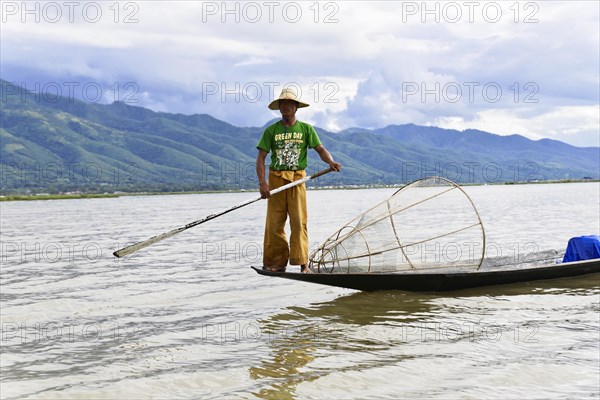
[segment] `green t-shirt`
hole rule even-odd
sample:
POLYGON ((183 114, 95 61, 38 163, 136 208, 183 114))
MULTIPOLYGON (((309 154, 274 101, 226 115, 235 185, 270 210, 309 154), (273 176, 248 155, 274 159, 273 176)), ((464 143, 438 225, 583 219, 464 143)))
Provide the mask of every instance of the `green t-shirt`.
POLYGON ((307 148, 311 149, 316 147, 321 144, 319 137, 311 125, 297 120, 294 125, 290 127, 284 127, 280 120, 272 125, 266 128, 257 146, 258 149, 271 153, 271 162, 270 169, 282 171, 289 170, 304 170, 307 166, 307 148))

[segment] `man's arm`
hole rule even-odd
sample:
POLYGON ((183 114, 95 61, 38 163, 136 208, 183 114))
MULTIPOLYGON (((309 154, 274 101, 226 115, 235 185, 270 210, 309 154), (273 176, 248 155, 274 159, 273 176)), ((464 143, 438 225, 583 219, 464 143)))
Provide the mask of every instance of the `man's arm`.
POLYGON ((262 198, 266 198, 270 197, 270 190, 267 183, 265 179, 265 163, 266 157, 268 153, 265 151, 259 149, 256 161, 256 171, 259 183, 259 187, 260 193, 262 198))
POLYGON ((321 160, 328 164, 334 170, 339 172, 341 169, 341 164, 334 161, 332 156, 331 155, 322 144, 321 144, 316 147, 315 146, 315 150, 319 155, 321 159, 321 160))

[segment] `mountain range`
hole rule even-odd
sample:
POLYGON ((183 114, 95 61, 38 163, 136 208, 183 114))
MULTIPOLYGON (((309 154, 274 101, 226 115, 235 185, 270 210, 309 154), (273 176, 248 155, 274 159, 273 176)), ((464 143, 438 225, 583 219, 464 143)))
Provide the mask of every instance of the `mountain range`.
MULTIPOLYGON (((257 188, 255 172, 256 145, 266 125, 261 127, 237 127, 205 114, 186 115, 158 112, 120 102, 109 104, 89 103, 66 97, 41 96, 2 79, 0 90, 0 184, 3 194, 76 191, 95 192, 130 191, 188 191, 257 188)), ((476 130, 459 131, 407 124, 374 129, 353 128, 334 133, 315 127, 325 146, 344 167, 342 173, 326 175, 318 180, 317 185, 367 185, 400 184, 431 175, 440 175, 460 183, 483 183, 600 178, 600 147, 577 147, 549 139, 534 141, 519 135, 503 136, 476 130)), ((310 152, 309 173, 325 168, 315 152, 310 152)))

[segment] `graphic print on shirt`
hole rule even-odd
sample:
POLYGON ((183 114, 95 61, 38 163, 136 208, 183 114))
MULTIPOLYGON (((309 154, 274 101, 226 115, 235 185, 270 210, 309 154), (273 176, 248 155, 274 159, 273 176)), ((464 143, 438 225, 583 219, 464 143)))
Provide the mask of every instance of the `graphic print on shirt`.
POLYGON ((290 170, 296 170, 300 169, 300 159, 302 156, 302 152, 303 146, 305 146, 303 138, 304 136, 302 132, 286 132, 274 135, 274 147, 277 169, 290 170))
POLYGON ((297 141, 293 140, 289 140, 284 142, 282 147, 276 150, 277 158, 277 164, 281 166, 286 166, 286 169, 293 170, 298 169, 301 147, 302 142, 297 141))

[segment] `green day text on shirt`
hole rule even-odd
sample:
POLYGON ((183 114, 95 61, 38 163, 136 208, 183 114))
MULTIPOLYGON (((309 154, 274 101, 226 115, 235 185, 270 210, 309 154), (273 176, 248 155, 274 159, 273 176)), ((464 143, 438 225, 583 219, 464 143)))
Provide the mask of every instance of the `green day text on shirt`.
POLYGON ((282 171, 289 170, 293 171, 298 170, 304 170, 308 165, 307 149, 311 149, 317 147, 321 142, 314 128, 309 124, 299 121, 290 127, 284 127, 280 120, 272 125, 266 128, 257 146, 258 149, 271 153, 271 162, 270 169, 282 171))

